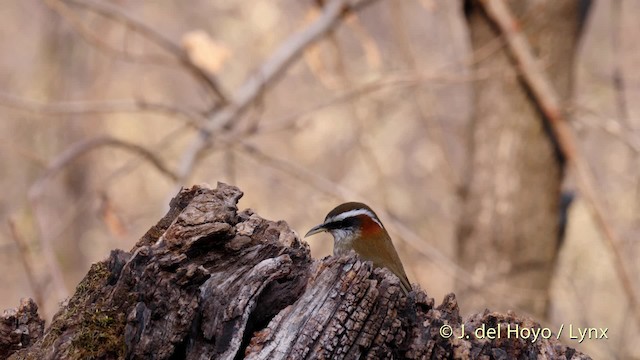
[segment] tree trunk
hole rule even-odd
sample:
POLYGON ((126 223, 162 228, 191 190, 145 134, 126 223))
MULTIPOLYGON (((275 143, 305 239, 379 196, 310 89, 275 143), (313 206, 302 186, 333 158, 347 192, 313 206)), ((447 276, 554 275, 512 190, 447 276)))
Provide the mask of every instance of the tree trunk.
POLYGON ((236 204, 242 193, 235 187, 219 184, 216 190, 198 186, 183 190, 172 201, 168 214, 149 230, 130 252, 115 250, 107 260, 94 264, 69 301, 57 314, 43 336, 31 335, 38 341, 19 345, 0 336, 0 354, 8 354, 23 346, 11 359, 149 359, 314 359, 397 358, 464 359, 485 356, 502 359, 527 357, 585 359, 589 357, 562 345, 553 337, 536 341, 504 337, 491 341, 472 337, 474 329, 482 326, 506 328, 512 326, 541 327, 533 321, 513 315, 484 312, 462 322, 454 294, 447 295, 439 307, 420 288, 403 297, 398 279, 387 270, 373 269, 370 263, 361 261, 354 255, 313 260, 308 247, 283 221, 275 222, 262 219, 250 210, 238 212, 236 204), (453 337, 447 338, 439 334, 443 325, 451 326, 453 337), (468 338, 456 338, 462 334, 462 323, 468 338))
MULTIPOLYGON (((461 283, 457 291, 468 310, 477 311, 487 305, 487 295, 494 299, 507 299, 501 304, 490 304, 502 310, 514 308, 543 319, 547 315, 550 283, 558 248, 560 196, 563 160, 557 151, 551 134, 545 127, 545 122, 525 87, 518 77, 518 71, 509 56, 507 49, 503 46, 484 60, 478 61, 475 67, 496 74, 485 80, 475 82, 475 115, 470 150, 471 161, 459 238, 459 257, 461 265, 471 273, 478 290, 461 283)), ((557 90, 566 100, 570 95, 572 67, 578 29, 578 1, 510 1, 511 9, 522 21, 519 25, 529 37, 529 41, 546 68, 557 90)), ((486 54, 488 49, 496 45, 500 35, 480 8, 473 8, 468 16, 473 48, 477 54, 486 54)))

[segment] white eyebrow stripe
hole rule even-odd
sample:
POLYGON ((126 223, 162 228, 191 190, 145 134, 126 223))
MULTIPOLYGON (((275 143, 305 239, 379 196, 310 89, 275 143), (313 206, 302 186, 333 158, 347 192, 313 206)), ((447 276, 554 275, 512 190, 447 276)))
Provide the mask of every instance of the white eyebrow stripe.
POLYGON ((384 228, 381 223, 374 214, 374 213, 366 209, 356 209, 354 210, 350 210, 346 212, 337 215, 329 219, 325 222, 331 222, 340 221, 351 217, 355 217, 359 215, 365 215, 372 219, 375 222, 382 228, 384 228))

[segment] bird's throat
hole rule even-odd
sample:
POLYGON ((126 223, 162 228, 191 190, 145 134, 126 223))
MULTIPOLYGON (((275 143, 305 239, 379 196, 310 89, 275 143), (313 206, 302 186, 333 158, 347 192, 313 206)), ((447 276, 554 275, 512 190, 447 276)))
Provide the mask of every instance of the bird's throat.
POLYGON ((353 241, 359 236, 358 232, 341 229, 336 229, 331 232, 334 238, 334 256, 340 256, 346 254, 353 249, 353 241))

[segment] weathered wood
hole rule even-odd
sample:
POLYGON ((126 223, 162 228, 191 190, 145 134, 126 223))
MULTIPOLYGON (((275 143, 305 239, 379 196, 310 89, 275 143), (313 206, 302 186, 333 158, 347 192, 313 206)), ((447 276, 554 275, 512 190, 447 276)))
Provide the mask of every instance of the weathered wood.
MULTIPOLYGON (((533 321, 510 314, 506 315, 486 312, 464 321, 466 337, 460 338, 463 323, 454 294, 448 295, 439 307, 420 288, 404 297, 397 278, 387 270, 373 269, 370 263, 361 261, 354 255, 312 260, 309 249, 285 223, 264 220, 250 210, 238 212, 236 204, 242 193, 236 187, 220 184, 215 190, 200 186, 182 190, 172 202, 170 212, 145 234, 131 252, 113 251, 108 259, 93 266, 70 300, 57 314, 43 336, 31 330, 37 342, 13 354, 12 359, 85 359, 89 358, 170 359, 315 359, 396 358, 417 359, 516 358, 540 356, 544 358, 588 358, 553 339, 539 339, 535 342, 504 338, 494 340, 476 339, 472 330, 483 324, 505 327, 509 324, 531 327, 541 327, 533 321), (446 338, 439 334, 442 325, 451 325, 454 337, 446 338)), ((35 305, 31 303, 22 312, 35 316, 35 305)), ((10 354, 22 347, 3 347, 4 354, 10 354)))
POLYGON ((44 331, 44 322, 38 315, 37 311, 38 307, 32 299, 21 299, 20 306, 16 309, 5 310, 0 317, 0 359, 4 359, 14 352, 27 347, 33 343, 41 337, 44 331))

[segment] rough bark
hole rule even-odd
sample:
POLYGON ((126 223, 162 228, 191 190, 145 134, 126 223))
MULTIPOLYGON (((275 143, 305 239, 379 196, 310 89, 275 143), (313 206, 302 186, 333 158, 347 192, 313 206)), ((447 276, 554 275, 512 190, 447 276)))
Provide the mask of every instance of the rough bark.
POLYGON ((20 306, 16 309, 5 310, 0 318, 0 359, 4 359, 17 350, 28 347, 38 339, 41 338, 44 331, 44 322, 39 316, 37 311, 38 307, 32 299, 22 299, 20 306))
MULTIPOLYGON (((141 359, 305 359, 404 358, 408 359, 527 358, 551 358, 584 359, 588 357, 560 344, 555 338, 533 341, 503 338, 494 340, 476 339, 472 331, 481 325, 506 327, 510 324, 540 328, 538 324, 526 318, 487 312, 476 315, 463 322, 454 294, 448 295, 439 307, 420 288, 403 297, 397 278, 386 270, 373 269, 370 263, 361 261, 354 255, 312 260, 308 247, 285 223, 264 220, 250 210, 238 211, 236 204, 242 193, 236 187, 220 184, 215 190, 199 186, 183 190, 172 201, 168 214, 149 230, 130 252, 115 250, 107 260, 94 264, 73 295, 57 314, 42 337, 34 330, 31 335, 37 342, 13 354, 11 359, 113 359, 118 358, 141 359), (444 324, 452 326, 454 336, 448 339, 438 334, 444 324), (463 323, 467 337, 459 338, 463 323)), ((1 347, 6 354, 16 350, 2 343, 1 347)))
MULTIPOLYGON (((459 257, 461 265, 472 274, 475 282, 483 290, 469 289, 467 284, 460 283, 458 294, 464 301, 463 306, 472 311, 479 311, 487 304, 487 293, 505 300, 500 304, 493 304, 502 310, 516 308, 543 319, 547 315, 550 284, 558 249, 560 200, 563 160, 555 148, 553 138, 545 127, 545 121, 518 75, 518 70, 509 56, 508 50, 504 46, 476 63, 474 67, 500 74, 474 83, 476 109, 473 122, 473 133, 471 141, 469 174, 459 235, 459 257)), ((578 21, 578 1, 510 1, 511 11, 523 21, 519 25, 528 36, 528 40, 545 66, 559 94, 566 100, 570 95, 573 58, 577 39, 578 21)), ((499 41, 500 34, 479 7, 472 9, 468 18, 473 48, 479 54, 484 54, 499 41)))

